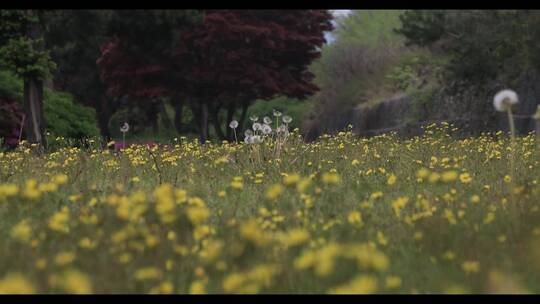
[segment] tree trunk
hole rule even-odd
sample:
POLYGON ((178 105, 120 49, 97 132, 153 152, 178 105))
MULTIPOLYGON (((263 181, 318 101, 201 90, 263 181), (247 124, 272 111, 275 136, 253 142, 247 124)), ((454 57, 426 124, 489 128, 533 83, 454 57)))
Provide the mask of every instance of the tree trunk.
POLYGON ((241 116, 239 122, 239 128, 238 134, 242 134, 246 116, 249 103, 245 102, 243 103, 242 104, 242 111, 241 116))
POLYGON ((173 124, 167 113, 164 101, 162 100, 160 100, 159 105, 159 114, 164 128, 168 130, 173 129, 173 124))
POLYGON ((104 94, 100 96, 99 101, 96 105, 96 111, 97 115, 98 123, 102 137, 107 141, 112 137, 108 128, 108 124, 111 116, 111 112, 114 112, 114 109, 111 109, 112 105, 104 94))
POLYGON ((200 129, 200 138, 201 144, 204 144, 208 138, 208 106, 204 101, 201 105, 200 124, 201 124, 200 129))
POLYGON ((183 113, 184 101, 182 100, 173 100, 173 101, 175 108, 174 124, 177 132, 180 134, 182 131, 182 117, 183 113))
POLYGON ((156 137, 159 135, 158 116, 159 110, 158 106, 158 102, 154 100, 152 100, 149 106, 149 108, 147 114, 148 119, 152 128, 152 132, 154 137, 156 137))
POLYGON ((226 132, 226 136, 227 140, 232 140, 233 134, 232 130, 228 125, 233 119, 234 114, 236 109, 236 103, 232 102, 234 103, 229 104, 229 108, 228 106, 227 111, 226 132))
MULTIPOLYGON (((29 143, 35 143, 46 147, 46 139, 44 136, 45 125, 43 111, 43 81, 35 77, 24 77, 24 96, 23 107, 25 114, 25 126, 26 138, 29 143)), ((41 31, 38 23, 32 23, 27 34, 30 39, 35 40, 41 38, 41 31)), ((43 48, 43 44, 36 45, 36 51, 41 51, 43 48)), ((29 16, 34 16, 35 12, 32 10, 28 10, 29 16)))
POLYGON ((226 138, 225 134, 224 133, 221 128, 221 124, 219 120, 219 111, 221 108, 221 106, 217 106, 211 111, 212 113, 212 120, 216 133, 221 140, 225 140, 226 138))
POLYGON ((42 81, 32 78, 26 78, 24 81, 24 99, 23 106, 25 114, 25 130, 26 138, 29 143, 36 143, 46 147, 46 142, 44 134, 45 125, 43 115, 43 85, 42 81))

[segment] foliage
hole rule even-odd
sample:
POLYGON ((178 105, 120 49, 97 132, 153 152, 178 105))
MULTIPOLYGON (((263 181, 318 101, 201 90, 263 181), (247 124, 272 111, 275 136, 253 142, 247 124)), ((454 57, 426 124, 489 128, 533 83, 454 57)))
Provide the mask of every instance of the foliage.
POLYGON ((336 37, 336 41, 348 41, 376 47, 383 43, 398 43, 403 39, 395 34, 394 30, 402 25, 399 17, 402 11, 398 10, 356 10, 344 18, 337 19, 337 27, 333 33, 336 37))
POLYGON ((71 94, 64 92, 51 91, 46 89, 44 93, 44 112, 47 123, 47 130, 55 136, 60 136, 68 138, 81 138, 94 137, 99 135, 99 130, 97 126, 96 118, 94 109, 78 104, 74 101, 71 94))
POLYGON ((0 67, 9 70, 22 77, 31 77, 43 80, 50 75, 50 72, 56 68, 56 64, 51 59, 48 51, 39 51, 36 45, 42 43, 42 40, 32 40, 24 37, 20 37, 17 39, 10 39, 7 44, 0 48, 0 67))
POLYGON ((425 46, 429 46, 451 56, 451 60, 447 66, 447 79, 451 81, 471 82, 480 85, 494 81, 512 84, 511 80, 518 78, 522 74, 533 70, 537 71, 540 67, 540 57, 538 57, 538 47, 535 42, 540 38, 539 26, 540 22, 540 13, 535 11, 498 10, 490 11, 480 11, 475 10, 466 12, 460 11, 407 11, 402 16, 403 27, 398 31, 406 37, 409 43, 425 46))
POLYGON ((0 15, 0 67, 11 71, 21 77, 26 78, 34 78, 44 80, 56 66, 50 57, 48 50, 44 50, 42 46, 44 42, 39 36, 35 38, 34 29, 40 20, 40 15, 36 13, 33 14, 23 10, 1 10, 0 15))
POLYGON ((359 10, 353 12, 341 20, 336 29, 336 41, 322 49, 322 57, 311 66, 311 70, 315 73, 317 85, 322 89, 314 98, 313 116, 312 122, 325 132, 329 132, 341 129, 343 123, 347 124, 345 116, 360 104, 390 97, 394 94, 395 89, 388 84, 387 75, 392 72, 392 68, 399 63, 400 58, 410 51, 403 46, 403 38, 394 32, 394 28, 398 26, 400 11, 371 11, 359 10))
POLYGON ((274 119, 272 114, 274 109, 286 114, 292 118, 292 123, 289 124, 289 128, 292 130, 296 128, 301 126, 301 123, 309 111, 311 104, 305 101, 294 99, 289 98, 282 96, 266 101, 260 100, 255 102, 249 109, 247 113, 247 117, 251 117, 253 115, 258 116, 260 121, 265 115, 273 119, 274 119))
MULTIPOLYGON (((446 15, 444 11, 409 10, 399 16, 402 26, 401 28, 396 28, 396 32, 397 32, 405 36, 410 44, 417 44, 421 46, 426 46, 441 38, 446 30, 444 26, 446 19, 446 15)), ((468 12, 463 14, 469 14, 468 12)))
POLYGON ((95 108, 102 135, 108 136, 107 124, 109 117, 116 109, 115 103, 105 96, 105 87, 99 77, 100 69, 95 60, 99 57, 101 44, 106 40, 106 28, 110 21, 111 10, 56 10, 46 12, 44 38, 52 58, 57 65, 57 69, 53 73, 55 89, 71 93, 77 102, 95 108))
POLYGON ((440 85, 444 68, 447 63, 445 58, 439 54, 435 54, 424 49, 420 49, 409 53, 403 56, 399 61, 386 76, 392 86, 397 90, 406 92, 424 87, 428 84, 440 85))
MULTIPOLYGON (((103 67, 102 79, 108 84, 108 93, 114 96, 129 95, 137 99, 149 99, 166 96, 173 98, 181 97, 188 100, 202 126, 207 125, 207 118, 203 113, 205 106, 213 116, 219 117, 219 111, 222 107, 233 113, 237 107, 245 108, 255 99, 270 99, 280 94, 298 98, 304 98, 314 93, 318 88, 311 83, 313 75, 306 69, 310 62, 319 56, 317 49, 325 42, 323 32, 331 29, 330 14, 326 11, 310 10, 304 11, 254 10, 231 11, 225 10, 204 11, 203 23, 191 24, 183 28, 175 25, 178 34, 177 39, 172 39, 165 35, 165 43, 169 43, 168 47, 159 48, 157 54, 152 44, 146 45, 137 44, 130 37, 139 37, 135 28, 129 28, 133 32, 126 32, 127 37, 118 36, 103 46, 102 55, 97 62, 103 67)), ((221 129, 222 125, 214 119, 213 123, 221 129)), ((201 136, 204 138, 204 128, 201 126, 201 136)), ((152 18, 150 14, 144 18, 152 18)))
MULTIPOLYGON (((92 137, 98 135, 98 131, 96 123, 95 111, 91 108, 76 103, 71 94, 64 92, 44 89, 44 113, 47 124, 47 129, 55 135, 67 138, 77 138, 92 137)), ((22 93, 23 83, 22 79, 6 71, 0 71, 0 97, 2 100, 17 103, 16 107, 20 110, 22 101, 22 93)), ((18 141, 19 129, 17 129, 16 137, 18 141)), ((17 124, 20 128, 20 120, 17 124)), ((22 118, 22 111, 20 115, 22 118)))
POLYGON ((23 97, 23 84, 20 78, 7 71, 0 70, 0 97, 20 101, 22 101, 23 97))
POLYGON ((0 149, 3 149, 4 144, 7 146, 14 147, 18 144, 19 140, 20 130, 23 114, 22 110, 18 103, 12 99, 7 98, 0 95, 0 139, 2 140, 0 143, 0 149))

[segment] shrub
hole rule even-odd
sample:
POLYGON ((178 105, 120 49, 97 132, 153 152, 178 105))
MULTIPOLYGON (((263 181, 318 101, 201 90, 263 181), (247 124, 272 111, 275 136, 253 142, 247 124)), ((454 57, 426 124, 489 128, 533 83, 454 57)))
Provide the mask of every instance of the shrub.
POLYGON ((23 113, 19 105, 16 101, 1 97, 0 98, 0 138, 3 142, 0 142, 0 147, 4 144, 8 146, 13 147, 17 145, 18 143, 20 131, 20 126, 23 114, 23 113))
MULTIPOLYGON (((48 89, 44 89, 44 114, 47 125, 47 131, 51 132, 54 136, 59 136, 69 138, 82 138, 98 136, 99 132, 97 124, 95 109, 81 105, 75 102, 73 96, 67 93, 48 89)), ((11 122, 3 121, 8 119, 8 113, 16 108, 21 112, 23 97, 23 83, 22 79, 7 71, 0 71, 0 97, 3 114, 0 114, 0 130, 1 134, 12 132, 7 125, 11 125, 11 122)), ((16 124, 20 125, 20 121, 16 124)))
POLYGON ((82 138, 99 136, 99 130, 97 124, 95 110, 92 108, 84 106, 74 102, 72 95, 68 93, 45 89, 44 94, 44 113, 47 124, 47 130, 56 136, 60 136, 70 138, 82 138))
MULTIPOLYGON (((301 121, 305 118, 305 114, 309 111, 311 105, 307 102, 282 96, 268 101, 260 100, 255 102, 248 110, 247 117, 254 115, 258 116, 260 121, 265 116, 269 116, 275 123, 275 119, 272 115, 274 109, 281 111, 285 115, 287 115, 293 118, 292 122, 289 125, 289 129, 292 130, 295 128, 300 127, 301 121)), ((248 126, 250 123, 249 119, 245 119, 248 126)))

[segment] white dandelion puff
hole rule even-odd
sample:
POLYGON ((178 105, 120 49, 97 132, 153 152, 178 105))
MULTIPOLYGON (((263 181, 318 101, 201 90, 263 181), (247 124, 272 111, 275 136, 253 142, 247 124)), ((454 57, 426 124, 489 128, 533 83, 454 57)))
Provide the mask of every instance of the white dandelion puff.
POLYGON ((254 115, 252 115, 251 117, 250 115, 250 119, 253 123, 254 122, 258 121, 258 116, 254 115))
POLYGON ((283 114, 279 111, 274 109, 273 111, 273 115, 276 117, 279 117, 283 114))
POLYGON ((238 126, 238 121, 234 120, 232 120, 229 125, 230 128, 232 129, 236 129, 238 126))
POLYGON ((287 115, 286 115, 282 117, 283 122, 287 124, 290 124, 288 123, 292 122, 292 117, 291 117, 287 115))
POLYGON ((493 104, 496 110, 501 112, 505 112, 514 105, 518 103, 519 103, 519 101, 517 93, 512 90, 502 90, 495 95, 493 100, 493 104))
POLYGON ((266 124, 271 124, 272 122, 271 118, 267 116, 266 115, 263 119, 263 122, 266 124))
POLYGON ((266 135, 270 134, 272 132, 272 128, 267 124, 263 124, 261 129, 263 134, 266 135))
POLYGON ((256 124, 255 122, 252 126, 253 131, 255 131, 260 130, 262 126, 261 124, 256 122, 256 124))
POLYGON ((121 126, 120 131, 123 133, 125 133, 129 131, 129 124, 127 122, 123 122, 125 123, 121 126))
POLYGON ((281 125, 276 129, 277 133, 281 133, 287 130, 287 126, 285 125, 281 125))

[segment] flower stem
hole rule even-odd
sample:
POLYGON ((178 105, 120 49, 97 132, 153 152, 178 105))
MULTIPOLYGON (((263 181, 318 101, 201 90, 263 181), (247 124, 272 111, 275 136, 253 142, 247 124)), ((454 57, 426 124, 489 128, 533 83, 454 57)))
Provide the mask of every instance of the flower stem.
POLYGON ((509 184, 510 188, 510 198, 511 210, 515 223, 515 229, 518 230, 519 220, 517 217, 517 210, 514 192, 515 178, 515 161, 516 139, 516 133, 513 116, 510 106, 507 110, 508 117, 511 135, 511 142, 510 161, 509 159, 510 167, 510 175, 511 179, 509 184))

